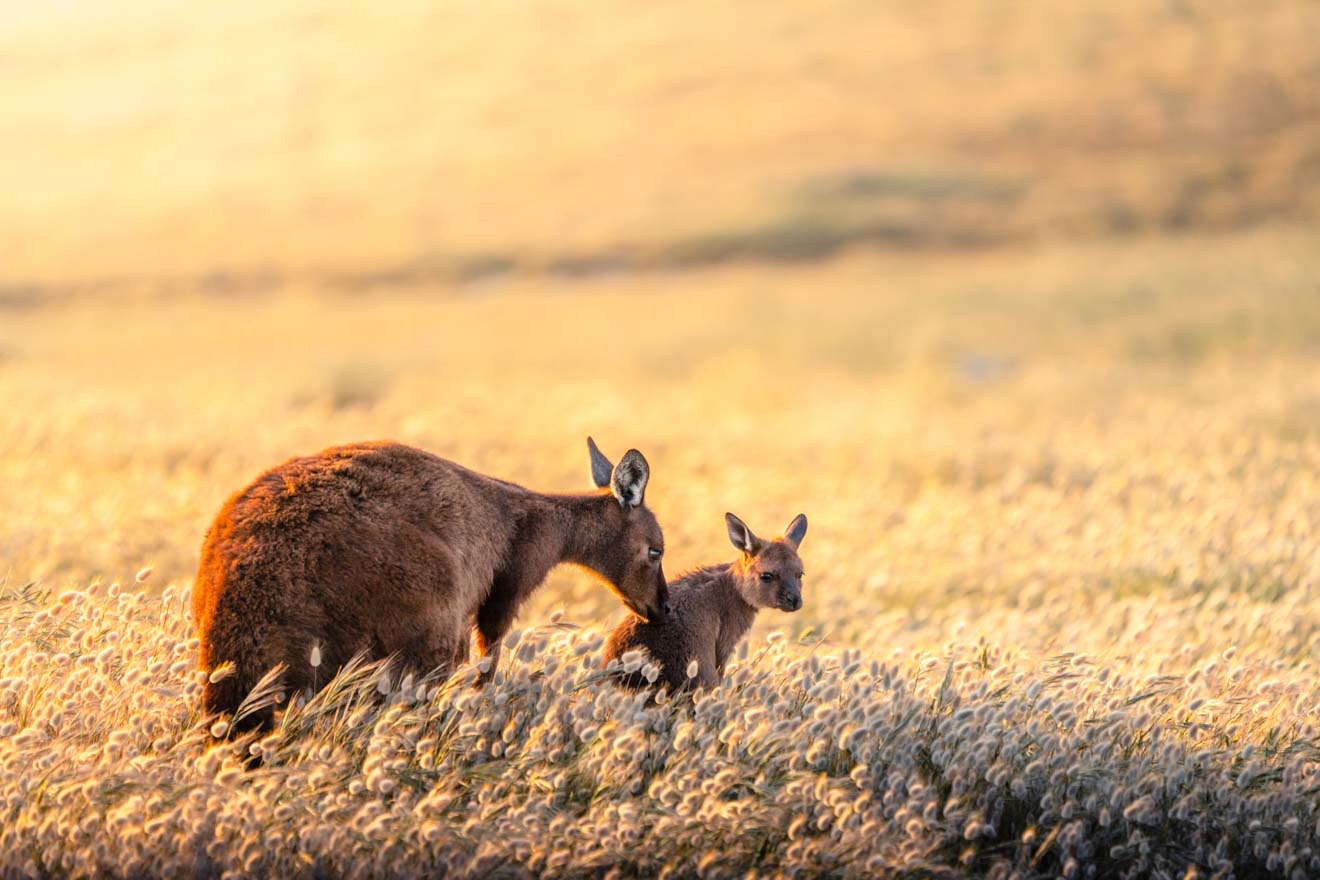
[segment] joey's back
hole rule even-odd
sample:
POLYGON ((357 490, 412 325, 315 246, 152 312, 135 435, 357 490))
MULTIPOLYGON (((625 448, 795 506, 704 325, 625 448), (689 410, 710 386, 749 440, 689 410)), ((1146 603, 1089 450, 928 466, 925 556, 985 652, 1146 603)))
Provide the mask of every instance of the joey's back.
MULTIPOLYGON (((662 622, 648 622, 631 614, 614 630, 606 644, 604 660, 606 664, 629 651, 641 648, 660 666, 660 678, 656 683, 676 689, 717 683, 725 660, 739 639, 753 623, 756 611, 738 595, 729 564, 698 568, 670 583, 671 614, 662 622), (698 674, 691 680, 687 675, 688 665, 695 660, 698 664, 698 674)), ((640 673, 633 673, 624 680, 633 688, 647 685, 640 673)))

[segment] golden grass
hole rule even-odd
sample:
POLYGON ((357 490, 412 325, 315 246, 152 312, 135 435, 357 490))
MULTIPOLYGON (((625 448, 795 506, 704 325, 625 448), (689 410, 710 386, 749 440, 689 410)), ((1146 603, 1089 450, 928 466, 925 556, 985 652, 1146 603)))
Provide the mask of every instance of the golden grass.
POLYGON ((1161 874, 1306 876, 1317 871, 1317 695, 1320 390, 1316 239, 1312 230, 1276 228, 1228 235, 996 250, 964 255, 856 255, 822 264, 567 279, 515 277, 452 288, 415 287, 386 298, 332 294, 296 285, 246 298, 140 292, 5 312, 0 329, 0 557, 8 574, 0 619, 0 848, 6 873, 508 874, 818 872, 1104 876, 1161 874), (341 441, 390 435, 530 486, 567 491, 587 485, 586 433, 615 455, 636 444, 653 465, 648 500, 664 524, 673 569, 730 558, 722 512, 773 525, 807 512, 805 609, 793 616, 764 612, 724 684, 691 705, 644 706, 599 680, 599 637, 623 612, 605 589, 566 569, 531 601, 499 681, 485 691, 394 682, 382 701, 373 669, 285 716, 281 731, 254 745, 266 763, 245 775, 229 748, 201 752, 211 720, 196 717, 195 644, 184 611, 202 532, 224 497, 274 461, 341 441))
MULTIPOLYGON (((1306 876, 1316 870, 1317 707, 1313 681, 1275 667, 1268 645, 1239 651, 1213 630, 1190 629, 1174 645, 1132 620, 1134 606, 1117 602, 1088 621, 1124 632, 1131 649, 1160 654, 1159 671, 1134 672, 1123 657, 1063 653, 1053 656, 970 638, 915 652, 890 647, 886 631, 851 651, 780 640, 746 642, 722 685, 688 702, 655 705, 612 686, 598 667, 601 634, 558 623, 512 634, 501 679, 481 692, 470 687, 473 668, 446 684, 395 677, 378 667, 350 667, 310 701, 298 699, 266 737, 203 751, 210 734, 194 713, 203 674, 192 670, 186 591, 157 598, 100 588, 48 597, 29 593, 5 597, 0 702, 0 794, 7 821, 0 828, 7 873, 77 875, 520 876, 809 874, 951 876, 1197 875, 1236 870, 1239 876, 1306 876), (261 769, 245 772, 239 755, 260 756, 261 769)), ((1036 610, 1067 622, 1076 612, 1067 593, 1055 593, 1036 610)), ((1221 614, 1253 614, 1249 602, 1223 594, 1221 614)), ((1271 622, 1303 608, 1270 611, 1271 622)))
POLYGON ((1303 0, 1264 4, 1086 0, 1056 7, 992 0, 606 5, 393 3, 371 9, 285 1, 91 3, 6 8, 0 28, 0 243, 0 876, 676 876, 1320 877, 1320 591, 1320 369, 1320 78, 1320 6, 1303 0), (690 702, 649 704, 604 682, 600 639, 624 612, 609 591, 573 570, 557 571, 527 606, 492 686, 410 680, 358 666, 308 702, 297 696, 272 735, 204 750, 216 720, 197 716, 196 641, 185 613, 202 535, 224 498, 273 463, 337 443, 390 436, 541 490, 588 486, 587 433, 614 457, 637 445, 653 467, 647 499, 665 527, 670 571, 731 558, 721 515, 731 509, 760 529, 807 512, 805 609, 761 614, 721 685, 690 702))

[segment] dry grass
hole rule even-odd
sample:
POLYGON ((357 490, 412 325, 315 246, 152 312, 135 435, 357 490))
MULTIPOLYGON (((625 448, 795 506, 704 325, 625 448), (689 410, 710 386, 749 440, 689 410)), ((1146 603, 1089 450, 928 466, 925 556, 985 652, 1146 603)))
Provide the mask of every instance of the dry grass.
POLYGON ((0 555, 10 576, 0 611, 0 874, 452 874, 771 873, 1129 876, 1308 876, 1317 872, 1317 728, 1320 412, 1316 240, 1309 230, 1269 229, 1231 235, 946 256, 855 256, 815 267, 737 268, 599 279, 489 282, 480 288, 357 298, 299 289, 237 301, 138 294, 5 313, 0 370, 0 555), (623 612, 596 583, 560 571, 524 611, 525 630, 491 689, 394 682, 379 700, 374 669, 286 715, 280 732, 255 745, 266 763, 246 775, 229 749, 201 751, 210 720, 196 718, 195 648, 184 610, 202 531, 226 494, 281 457, 345 440, 392 435, 538 488, 585 487, 589 431, 614 454, 635 443, 653 464, 648 500, 664 523, 674 569, 729 558, 722 511, 773 523, 803 509, 811 518, 804 611, 762 614, 726 682, 691 705, 644 706, 599 680, 600 636, 623 612), (156 570, 142 587, 130 575, 146 563, 156 570))
POLYGON ((605 5, 395 3, 372 9, 288 1, 209 4, 88 2, 7 7, 0 25, 0 243, 0 876, 685 876, 1320 877, 1320 549, 1320 240, 1320 5, 1302 0, 1266 4, 1082 0, 1056 7, 991 0, 605 5), (589 432, 613 455, 638 445, 653 466, 648 501, 666 528, 669 569, 729 559, 723 511, 763 524, 809 514, 804 610, 761 614, 721 686, 688 702, 649 705, 601 680, 600 637, 623 613, 612 594, 572 571, 558 571, 526 607, 497 681, 483 690, 358 668, 286 713, 276 734, 204 751, 214 719, 197 717, 196 644, 184 612, 203 532, 225 497, 272 463, 340 442, 390 436, 539 489, 586 489, 589 432))
POLYGON ((1081 622, 1066 590, 1036 601, 1032 616, 1063 629, 1122 634, 1121 653, 1037 655, 1030 627, 916 650, 893 648, 887 626, 853 650, 779 640, 746 642, 724 683, 688 702, 651 706, 608 683, 597 667, 602 634, 558 623, 509 636, 510 655, 497 685, 474 691, 472 669, 446 684, 395 678, 376 667, 350 668, 311 701, 297 700, 272 735, 204 752, 208 724, 194 715, 202 674, 193 671, 186 591, 156 599, 100 587, 57 597, 11 593, 0 606, 8 624, 1 645, 0 797, 6 873, 76 875, 490 876, 662 875, 780 873, 1036 876, 1309 876, 1319 869, 1317 702, 1313 677, 1283 662, 1267 640, 1239 649, 1201 619, 1207 602, 1221 619, 1253 618, 1267 630, 1292 629, 1297 615, 1318 616, 1315 600, 1296 596, 1270 606, 1229 588, 1210 589, 1196 601, 1116 601, 1081 622), (261 770, 243 772, 244 753, 261 756, 261 770))

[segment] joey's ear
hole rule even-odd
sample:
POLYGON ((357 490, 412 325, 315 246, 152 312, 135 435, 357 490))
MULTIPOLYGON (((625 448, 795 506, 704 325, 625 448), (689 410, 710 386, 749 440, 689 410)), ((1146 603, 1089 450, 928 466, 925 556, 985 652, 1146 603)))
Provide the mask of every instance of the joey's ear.
POLYGON ((644 493, 649 477, 649 466, 642 454, 635 449, 630 449, 623 457, 613 471, 611 486, 613 493, 625 510, 640 507, 644 501, 644 493))
POLYGON ((598 488, 605 488, 609 486, 614 468, 613 464, 602 454, 592 438, 588 436, 587 441, 589 449, 591 464, 591 474, 594 485, 598 488))
POLYGON ((799 514, 794 518, 785 531, 784 536, 785 541, 788 543, 796 550, 799 546, 807 531, 807 519, 804 514, 799 514))
POLYGON ((725 515, 730 540, 734 547, 750 555, 757 553, 764 544, 739 517, 730 512, 725 515))

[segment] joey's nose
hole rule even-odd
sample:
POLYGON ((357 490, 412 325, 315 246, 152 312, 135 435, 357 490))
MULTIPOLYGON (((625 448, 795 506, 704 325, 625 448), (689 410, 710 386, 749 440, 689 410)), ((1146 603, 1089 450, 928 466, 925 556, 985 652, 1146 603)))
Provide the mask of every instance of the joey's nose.
POLYGON ((800 609, 803 603, 800 595, 791 595, 785 597, 782 606, 785 611, 794 612, 800 609))

